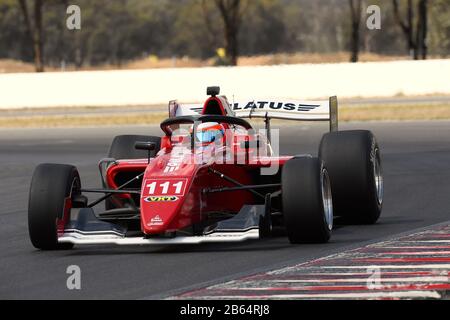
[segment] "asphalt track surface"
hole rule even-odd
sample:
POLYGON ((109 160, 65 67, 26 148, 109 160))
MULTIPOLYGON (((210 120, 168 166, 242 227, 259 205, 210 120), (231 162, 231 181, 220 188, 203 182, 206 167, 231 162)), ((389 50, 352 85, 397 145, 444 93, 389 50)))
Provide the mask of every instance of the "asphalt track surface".
MULTIPOLYGON (((433 122, 418 122, 350 123, 341 125, 341 129, 367 128, 373 131, 377 137, 381 148, 385 182, 384 210, 378 224, 370 226, 337 226, 329 243, 321 245, 290 245, 286 238, 281 237, 268 240, 233 244, 208 244, 193 246, 127 247, 103 246, 78 247, 69 251, 43 252, 34 249, 28 239, 27 218, 28 189, 33 168, 40 162, 72 163, 79 168, 83 185, 93 187, 101 186, 96 162, 105 155, 113 136, 119 134, 157 134, 160 130, 156 127, 83 128, 61 129, 0 129, 0 299, 33 298, 37 299, 124 298, 136 299, 145 298, 161 298, 190 289, 256 272, 280 267, 309 260, 382 239, 396 234, 450 220, 450 121, 433 122), (81 290, 68 290, 66 286, 67 275, 66 270, 69 265, 78 265, 81 269, 81 290)), ((317 153, 318 143, 327 126, 320 124, 281 128, 281 154, 317 153)))

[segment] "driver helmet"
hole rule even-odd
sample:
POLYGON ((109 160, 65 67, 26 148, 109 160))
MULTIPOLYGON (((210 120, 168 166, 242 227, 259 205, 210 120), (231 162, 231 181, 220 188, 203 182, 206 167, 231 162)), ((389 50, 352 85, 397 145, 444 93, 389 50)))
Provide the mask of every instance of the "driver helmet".
POLYGON ((225 128, 220 123, 214 122, 206 122, 198 125, 195 135, 195 140, 203 146, 208 145, 212 143, 218 143, 222 144, 224 140, 225 134, 225 128))

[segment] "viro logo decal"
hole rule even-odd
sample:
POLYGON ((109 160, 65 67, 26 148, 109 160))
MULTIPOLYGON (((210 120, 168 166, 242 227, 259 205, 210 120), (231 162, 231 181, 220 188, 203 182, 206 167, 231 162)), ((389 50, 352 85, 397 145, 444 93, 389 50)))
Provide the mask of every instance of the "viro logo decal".
POLYGON ((176 196, 149 196, 144 199, 144 201, 149 202, 173 202, 178 200, 179 198, 176 196))

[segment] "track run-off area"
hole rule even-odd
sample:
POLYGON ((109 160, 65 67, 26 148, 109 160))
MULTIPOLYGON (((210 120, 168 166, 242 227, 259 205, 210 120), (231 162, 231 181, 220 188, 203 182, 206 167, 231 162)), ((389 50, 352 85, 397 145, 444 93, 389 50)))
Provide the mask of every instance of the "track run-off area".
POLYGON ((299 264, 246 277, 188 292, 172 297, 178 299, 402 299, 449 299, 450 285, 449 277, 450 261, 450 223, 430 227, 425 230, 368 245, 362 247, 299 264))

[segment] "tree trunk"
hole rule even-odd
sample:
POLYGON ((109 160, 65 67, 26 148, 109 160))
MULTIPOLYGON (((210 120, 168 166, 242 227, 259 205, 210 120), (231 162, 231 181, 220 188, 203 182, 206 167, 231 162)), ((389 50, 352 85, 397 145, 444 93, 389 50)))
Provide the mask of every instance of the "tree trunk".
POLYGON ((234 66, 238 64, 237 63, 239 52, 238 40, 238 36, 240 25, 241 15, 240 8, 241 0, 216 0, 215 2, 221 14, 224 24, 225 48, 226 54, 229 64, 234 66))
POLYGON ((420 29, 418 30, 420 41, 420 45, 418 42, 418 47, 420 50, 420 58, 425 60, 427 57, 427 26, 428 22, 427 15, 427 7, 428 5, 427 0, 420 0, 419 5, 419 11, 420 29))
POLYGON ((407 28, 405 34, 407 38, 408 44, 408 49, 410 57, 413 57, 414 60, 417 60, 418 56, 417 55, 417 42, 414 41, 414 33, 413 24, 414 14, 412 0, 408 0, 407 15, 407 28))
POLYGON ((352 22, 352 29, 351 52, 351 57, 350 61, 353 62, 358 62, 359 54, 359 24, 353 24, 352 22))
POLYGON ((42 21, 42 8, 43 4, 42 0, 35 0, 33 13, 34 28, 31 20, 26 0, 19 0, 19 4, 22 12, 25 23, 26 32, 29 38, 32 45, 33 53, 35 68, 36 72, 44 72, 43 51, 42 21))
POLYGON ((358 62, 359 56, 360 29, 361 15, 361 0, 356 0, 356 4, 353 0, 349 0, 350 7, 351 13, 351 41, 350 45, 351 55, 350 62, 358 62))
POLYGON ((237 33, 233 25, 230 25, 225 27, 226 31, 225 32, 226 45, 225 47, 227 56, 229 60, 230 64, 234 66, 237 65, 238 54, 239 50, 238 46, 237 33))
POLYGON ((416 24, 414 29, 414 8, 412 0, 407 0, 407 7, 406 22, 403 21, 400 12, 398 0, 393 0, 394 10, 395 17, 403 32, 407 41, 407 48, 410 56, 415 60, 422 59, 426 59, 427 55, 427 46, 426 42, 428 21, 427 16, 428 0, 421 0, 418 2, 416 24))
POLYGON ((43 72, 44 70, 43 44, 43 37, 42 14, 42 8, 43 4, 42 0, 35 0, 34 5, 34 14, 35 24, 33 41, 34 51, 34 56, 36 72, 43 72))

